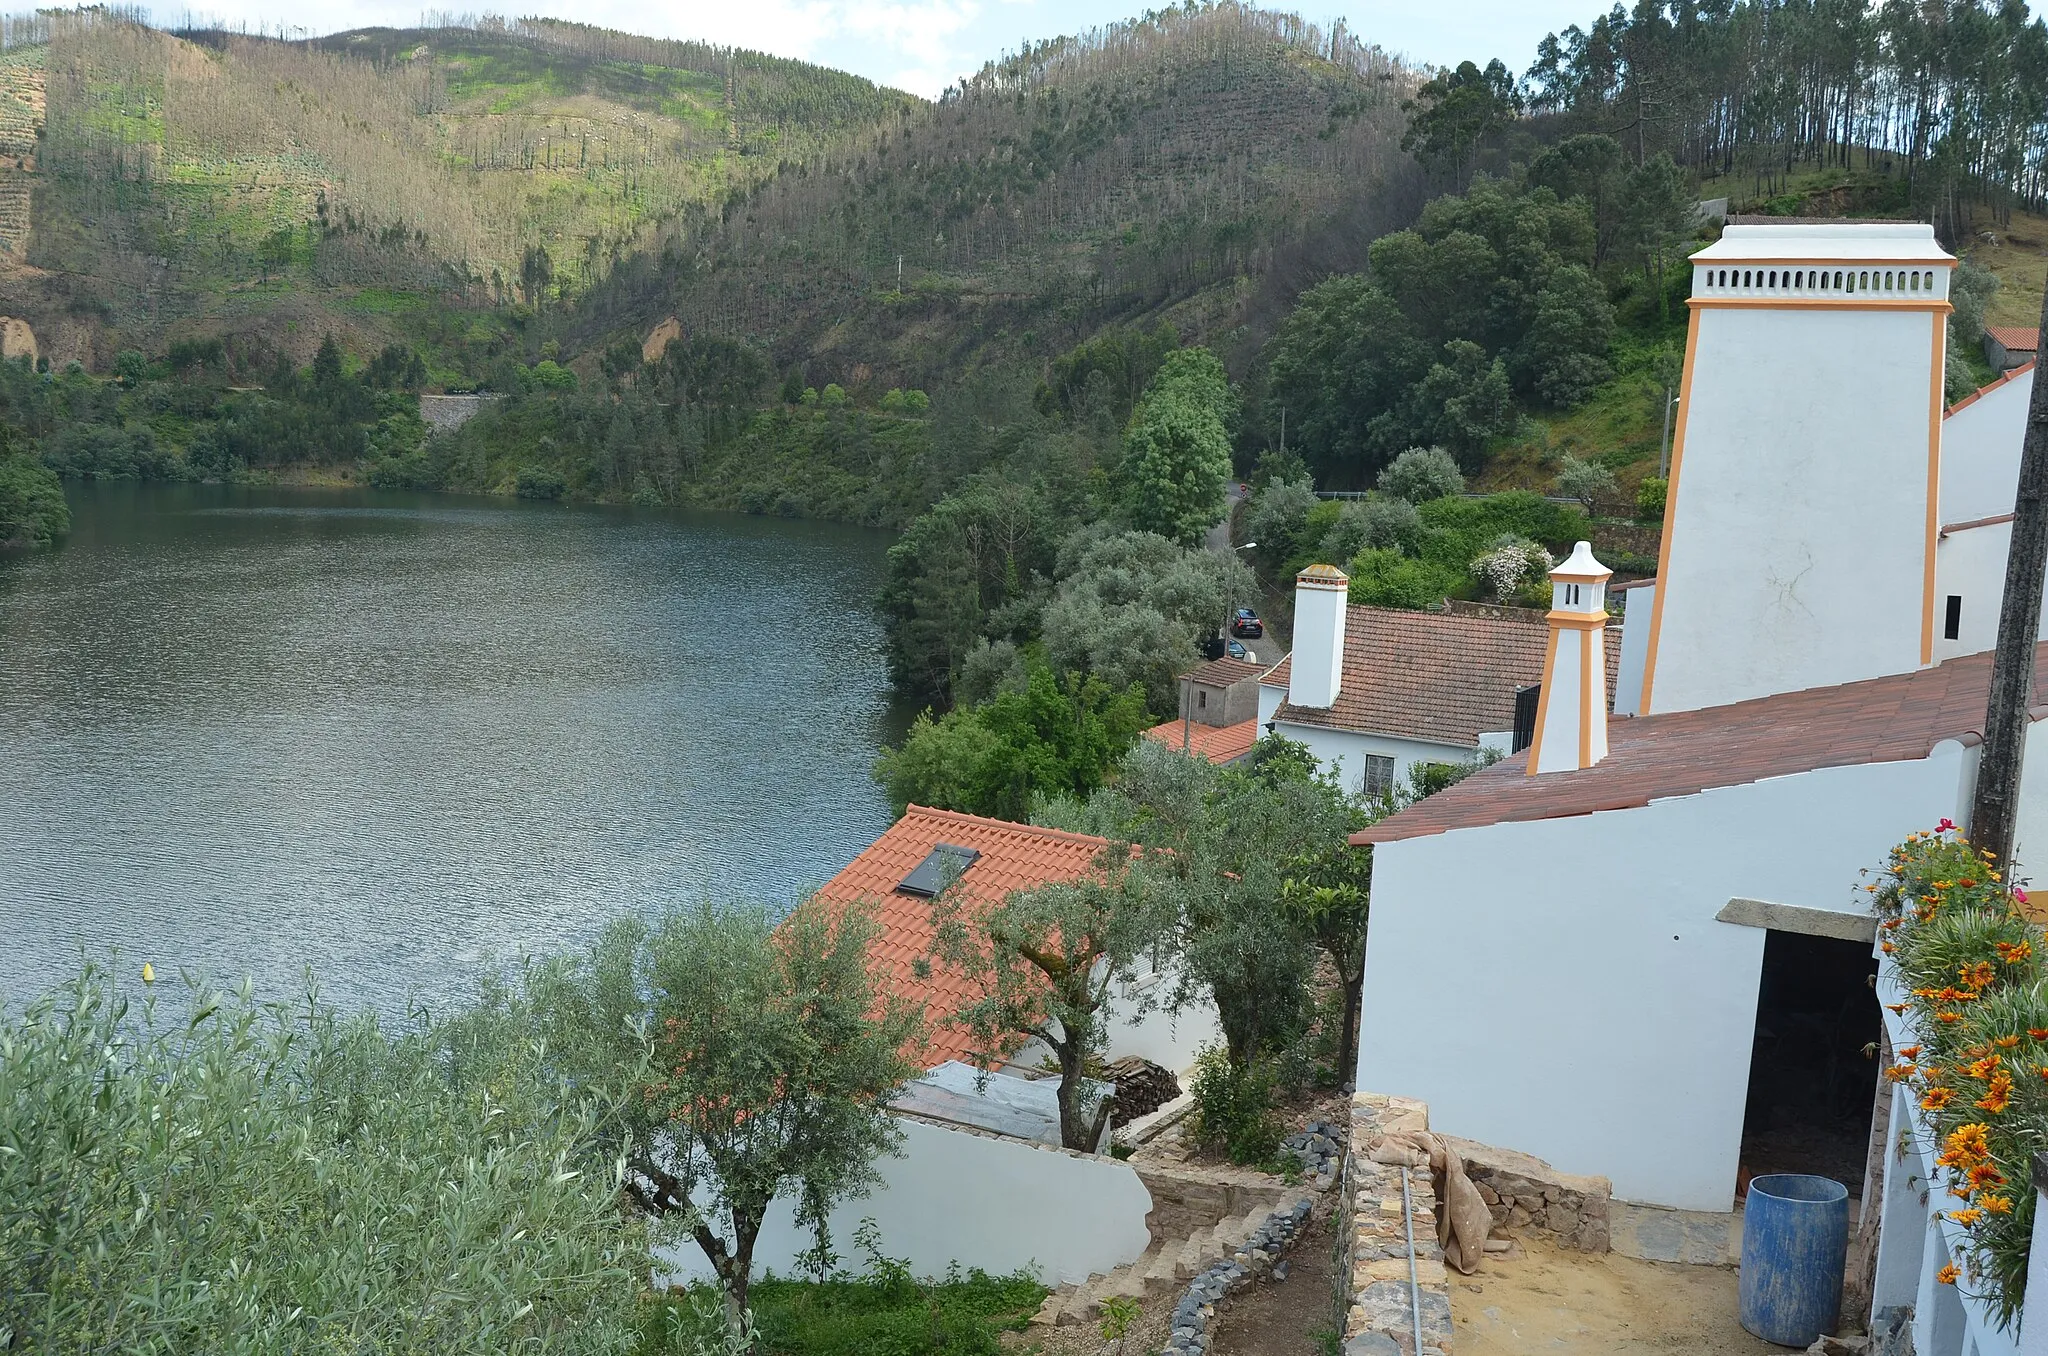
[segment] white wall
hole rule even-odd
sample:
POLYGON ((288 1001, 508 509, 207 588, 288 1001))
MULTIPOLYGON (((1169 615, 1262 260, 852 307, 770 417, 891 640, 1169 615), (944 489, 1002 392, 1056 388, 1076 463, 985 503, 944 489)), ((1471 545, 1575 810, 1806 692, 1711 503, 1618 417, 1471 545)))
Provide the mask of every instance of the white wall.
POLYGON ((1206 1001, 1194 1003, 1176 1014, 1157 1007, 1148 1012, 1140 1012, 1144 997, 1162 1005, 1174 990, 1175 974, 1167 971, 1155 971, 1112 997, 1105 1050, 1107 1060, 1137 1055, 1181 1076, 1191 1068, 1201 1045, 1221 1041, 1219 1019, 1214 1005, 1206 1001))
POLYGON ((1376 847, 1357 1086, 1429 1101, 1433 1129, 1537 1155, 1567 1172, 1608 1175, 1624 1200, 1714 1212, 1732 1208, 1765 931, 1714 919, 1732 896, 1855 912, 1862 907, 1858 876, 1907 834, 1957 814, 1964 770, 1975 756, 1949 741, 1926 760, 1828 769, 1598 814, 1455 831, 1376 847))
POLYGON ((2019 460, 2034 373, 2028 372, 2003 383, 1944 419, 1940 489, 1940 517, 1944 525, 2012 513, 2015 505, 2019 460))
MULTIPOLYGON (((858 1271, 860 1264, 852 1234, 866 1216, 875 1219, 885 1255, 907 1259, 919 1276, 942 1276, 952 1262, 1001 1275, 1035 1267, 1047 1285, 1075 1284, 1138 1258, 1150 1243, 1144 1219, 1153 1205, 1149 1192, 1130 1165, 1110 1158, 1084 1158, 1011 1140, 984 1137, 899 1118, 905 1137, 903 1155, 877 1164, 885 1182, 868 1198, 842 1202, 829 1217, 832 1240, 845 1268, 858 1271)), ((794 1273, 797 1256, 814 1244, 810 1233, 795 1226, 793 1199, 779 1198, 769 1211, 756 1247, 756 1272, 794 1273)), ((694 1241, 659 1251, 658 1262, 677 1281, 711 1280, 714 1274, 694 1241)))
POLYGON ((1639 714, 1645 659, 1654 610, 1656 587, 1654 583, 1645 583, 1621 592, 1625 600, 1619 640, 1620 649, 1612 710, 1612 714, 1630 716, 1639 714))
POLYGON ((1371 754, 1395 758, 1395 785, 1402 784, 1414 764, 1430 762, 1460 763, 1474 758, 1478 745, 1469 747, 1334 730, 1316 726, 1291 724, 1282 720, 1275 733, 1308 746, 1325 765, 1334 771, 1345 789, 1357 791, 1364 775, 1364 755, 1371 754))
POLYGON ((1286 700, 1287 690, 1284 686, 1275 686, 1262 683, 1259 690, 1259 702, 1257 718, 1262 727, 1273 719, 1278 709, 1286 700))
POLYGON ((1673 480, 1649 712, 1682 710, 1912 670, 1919 665, 1923 606, 1931 400, 1942 366, 1938 316, 1921 310, 1707 309, 1695 311, 1696 338, 1685 409, 1682 459, 1673 480))

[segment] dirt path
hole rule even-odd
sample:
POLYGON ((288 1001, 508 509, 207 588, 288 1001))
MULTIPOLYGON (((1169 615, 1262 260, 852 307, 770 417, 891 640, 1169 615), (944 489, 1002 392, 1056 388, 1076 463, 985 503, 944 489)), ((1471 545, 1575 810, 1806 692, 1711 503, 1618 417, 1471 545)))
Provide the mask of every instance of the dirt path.
POLYGON ((1490 1257, 1479 1275, 1453 1278, 1451 1295, 1458 1356, 1641 1356, 1684 1353, 1688 1356, 1764 1356, 1785 1351, 1742 1331, 1737 1318, 1737 1276, 1733 1268, 1650 1263, 1614 1254, 1597 1255, 1564 1252, 1523 1240, 1522 1255, 1503 1260, 1490 1257))
POLYGON ((1328 1349, 1327 1338, 1336 1331, 1334 1235, 1328 1217, 1317 1218, 1284 1256, 1290 1270, 1285 1281, 1262 1280, 1224 1303, 1212 1332, 1214 1356, 1317 1356, 1328 1349))

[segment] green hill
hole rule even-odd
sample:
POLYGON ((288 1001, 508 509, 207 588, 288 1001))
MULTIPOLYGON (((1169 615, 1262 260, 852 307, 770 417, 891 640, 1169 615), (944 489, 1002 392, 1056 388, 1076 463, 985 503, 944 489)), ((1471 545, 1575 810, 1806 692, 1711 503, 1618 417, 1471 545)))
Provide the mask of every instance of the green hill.
POLYGON ((824 68, 711 45, 648 39, 548 21, 412 30, 370 29, 304 44, 200 30, 176 35, 91 11, 49 16, 0 62, 0 306, 34 325, 45 355, 102 370, 123 347, 158 352, 178 337, 225 337, 234 355, 258 361, 279 348, 303 361, 327 330, 368 351, 395 337, 425 345, 452 377, 505 338, 513 307, 543 310, 585 290, 692 205, 712 204, 917 106, 909 96, 824 68))

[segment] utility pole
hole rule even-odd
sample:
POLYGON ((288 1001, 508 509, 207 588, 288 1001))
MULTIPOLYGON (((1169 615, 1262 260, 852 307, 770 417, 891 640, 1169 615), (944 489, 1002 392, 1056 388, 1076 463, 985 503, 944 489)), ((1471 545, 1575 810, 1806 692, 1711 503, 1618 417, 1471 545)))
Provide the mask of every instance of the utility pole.
MULTIPOLYGON (((2000 874, 2010 873, 2017 805, 2034 679, 2036 643, 2040 627, 2044 575, 2048 575, 2048 381, 2037 377, 2033 386, 2025 431, 2006 576, 1969 833, 1973 845, 1990 854, 2000 874)), ((2043 325, 2048 327, 2048 297, 2044 297, 2043 325)))

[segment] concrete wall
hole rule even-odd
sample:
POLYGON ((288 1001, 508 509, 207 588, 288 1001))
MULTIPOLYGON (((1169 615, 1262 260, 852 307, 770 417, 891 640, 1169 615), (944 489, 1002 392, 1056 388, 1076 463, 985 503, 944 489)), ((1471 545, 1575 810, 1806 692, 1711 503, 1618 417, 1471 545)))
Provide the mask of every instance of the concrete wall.
POLYGON ((1943 420, 1940 517, 1944 525, 2011 513, 2014 509, 2020 454, 2034 374, 2030 372, 2015 377, 1969 401, 1943 420))
POLYGON ((1137 1055, 1181 1076, 1191 1068, 1201 1045, 1222 1042, 1218 1015, 1212 1003, 1196 1003, 1175 1014, 1155 1006, 1151 1011, 1140 1011, 1146 999, 1162 1005, 1173 990, 1176 978, 1171 972, 1156 971, 1138 981, 1132 989, 1112 997, 1105 1050, 1107 1060, 1137 1055))
POLYGON ((1654 583, 1646 583, 1619 593, 1625 601, 1618 639, 1610 634, 1610 642, 1620 645, 1616 682, 1612 705, 1612 714, 1632 716, 1639 713, 1648 640, 1654 614, 1656 587, 1654 583))
POLYGON ((1765 309, 1698 309, 1680 456, 1672 480, 1649 712, 1691 709, 1915 669, 1920 662, 1932 405, 1942 374, 1941 316, 1925 310, 1765 309))
POLYGON ((1858 877, 1908 834, 1957 813, 1975 754, 1950 741, 1925 760, 1828 769, 1593 815, 1455 831, 1376 847, 1357 1086, 1429 1102, 1434 1129, 1531 1153, 1569 1173, 1610 1177, 1616 1198, 1693 1210, 1728 1211, 1732 1206, 1765 931, 1714 919, 1733 896, 1849 912, 1863 909, 1858 877))
POLYGON ((1189 682, 1189 716, 1194 722, 1219 727, 1233 726, 1255 718, 1259 712, 1259 684, 1255 678, 1248 678, 1229 686, 1189 682))
MULTIPOLYGON (((919 1276, 941 1276, 952 1263, 1001 1275, 1034 1267, 1047 1285, 1075 1284, 1138 1258, 1150 1243, 1145 1221, 1152 1196, 1129 1164, 898 1119, 905 1133, 903 1156, 878 1163, 884 1182, 869 1198, 841 1202, 829 1218, 833 1243, 847 1269, 860 1269, 852 1239, 863 1218, 875 1219, 886 1256, 906 1258, 919 1276)), ((768 1213, 756 1250, 756 1273, 792 1274, 797 1256, 813 1245, 812 1235, 794 1224, 794 1199, 779 1198, 768 1213)), ((694 1241, 658 1253, 671 1278, 684 1281, 710 1280, 714 1274, 694 1241)))
POLYGON ((418 398, 422 420, 432 433, 450 433, 461 427, 482 410, 486 403, 502 398, 493 394, 453 395, 421 394, 418 398))

